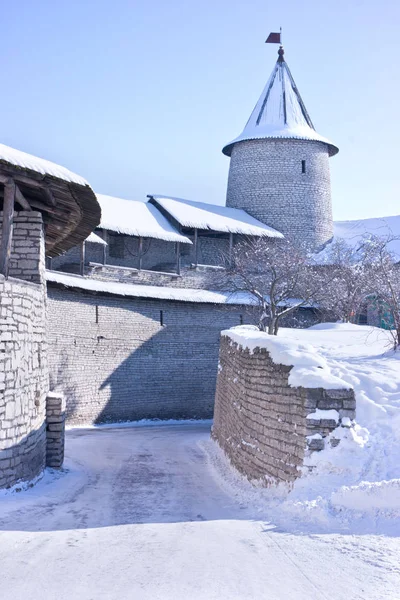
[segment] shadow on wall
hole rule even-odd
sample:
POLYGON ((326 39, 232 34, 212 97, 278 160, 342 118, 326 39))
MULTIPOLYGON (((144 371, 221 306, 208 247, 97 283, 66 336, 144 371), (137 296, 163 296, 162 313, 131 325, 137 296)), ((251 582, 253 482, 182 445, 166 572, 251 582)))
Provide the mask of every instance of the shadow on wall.
POLYGON ((48 317, 50 370, 52 379, 52 389, 63 391, 67 399, 67 420, 71 423, 96 423, 158 418, 163 419, 212 418, 218 360, 220 330, 240 324, 242 310, 237 306, 228 310, 215 306, 179 302, 100 296, 49 288, 48 317))
POLYGON ((45 422, 40 428, 32 431, 24 437, 18 442, 8 447, 0 449, 0 489, 11 487, 18 483, 31 480, 41 473, 45 466, 46 458, 46 426, 45 422))
MULTIPOLYGON (((134 350, 100 385, 100 392, 109 389, 109 400, 95 420, 96 423, 149 419, 195 419, 212 418, 218 359, 218 350, 217 341, 213 339, 200 339, 205 336, 202 328, 192 327, 190 334, 195 340, 189 340, 189 332, 183 332, 176 326, 166 326, 148 340, 134 350)), ((113 340, 102 339, 100 344, 107 353, 113 349, 113 340)), ((214 336, 219 337, 219 329, 214 336)))

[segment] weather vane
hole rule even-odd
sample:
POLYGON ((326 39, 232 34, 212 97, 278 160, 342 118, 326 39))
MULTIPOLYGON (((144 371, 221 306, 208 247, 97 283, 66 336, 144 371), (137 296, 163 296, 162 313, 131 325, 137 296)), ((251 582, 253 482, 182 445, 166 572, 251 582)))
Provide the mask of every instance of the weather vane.
POLYGON ((276 43, 282 45, 282 27, 280 27, 280 32, 271 32, 266 40, 265 44, 266 43, 276 43))
POLYGON ((280 47, 278 51, 279 58, 278 60, 283 63, 284 57, 283 59, 284 53, 284 52, 282 44, 282 27, 280 27, 280 32, 271 32, 267 38, 265 43, 273 43, 280 44, 280 47))

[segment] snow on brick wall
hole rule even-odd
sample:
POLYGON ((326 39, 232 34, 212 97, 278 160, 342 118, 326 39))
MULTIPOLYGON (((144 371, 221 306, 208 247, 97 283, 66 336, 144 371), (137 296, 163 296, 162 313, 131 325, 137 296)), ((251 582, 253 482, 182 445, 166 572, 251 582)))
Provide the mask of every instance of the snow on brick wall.
POLYGON ((14 229, 14 239, 11 270, 22 278, 6 280, 0 275, 0 487, 9 487, 18 481, 32 479, 44 468, 46 448, 45 401, 48 390, 47 349, 46 339, 44 265, 44 242, 40 215, 34 212, 29 220, 26 213, 15 218, 14 229), (37 281, 42 283, 31 283, 37 281))
POLYGON ((324 438, 336 428, 341 419, 351 419, 355 417, 355 402, 353 390, 294 387, 289 385, 288 380, 292 366, 273 362, 266 348, 244 348, 224 334, 221 338, 219 365, 212 435, 238 470, 250 479, 261 480, 264 485, 276 482, 292 482, 301 475, 301 469, 306 451, 321 450, 324 445, 324 438))
POLYGON ((298 140, 250 140, 235 144, 231 155, 226 206, 245 209, 249 214, 286 235, 294 236, 298 239, 319 247, 326 243, 333 235, 330 176, 327 146, 323 143, 298 140), (302 172, 302 163, 305 159, 305 173, 302 172))

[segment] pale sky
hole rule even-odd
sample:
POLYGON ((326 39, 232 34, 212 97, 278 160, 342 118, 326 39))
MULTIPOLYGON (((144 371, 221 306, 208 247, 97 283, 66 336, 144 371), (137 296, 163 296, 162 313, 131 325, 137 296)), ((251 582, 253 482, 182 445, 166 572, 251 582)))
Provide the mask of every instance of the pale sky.
POLYGON ((150 192, 221 204, 225 202, 229 158, 222 155, 221 148, 241 132, 267 80, 277 58, 277 46, 264 44, 267 34, 282 27, 286 59, 317 131, 332 140, 341 151, 330 159, 335 220, 400 214, 399 118, 400 78, 400 1, 340 0, 329 2, 306 0, 285 2, 218 0, 186 1, 104 0, 24 0, 3 5, 0 62, 2 78, 0 142, 56 162, 87 178, 97 192, 143 201, 150 192))

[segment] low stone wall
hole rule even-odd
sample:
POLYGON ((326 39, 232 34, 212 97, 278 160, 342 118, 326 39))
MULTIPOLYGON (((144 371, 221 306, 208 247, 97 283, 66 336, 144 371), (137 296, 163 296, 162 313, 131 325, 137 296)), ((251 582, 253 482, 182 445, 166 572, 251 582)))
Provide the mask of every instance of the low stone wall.
POLYGON ((289 386, 288 379, 292 367, 274 363, 265 348, 256 348, 253 353, 243 348, 223 334, 221 340, 212 436, 225 452, 234 466, 250 479, 260 480, 265 484, 280 482, 292 482, 300 476, 305 452, 323 449, 326 436, 336 428, 343 418, 355 419, 355 402, 353 390, 325 390, 321 388, 311 389, 289 386))
POLYGON ((62 466, 64 458, 65 432, 65 399, 63 394, 53 392, 49 392, 46 399, 46 464, 48 467, 59 468, 62 466))

